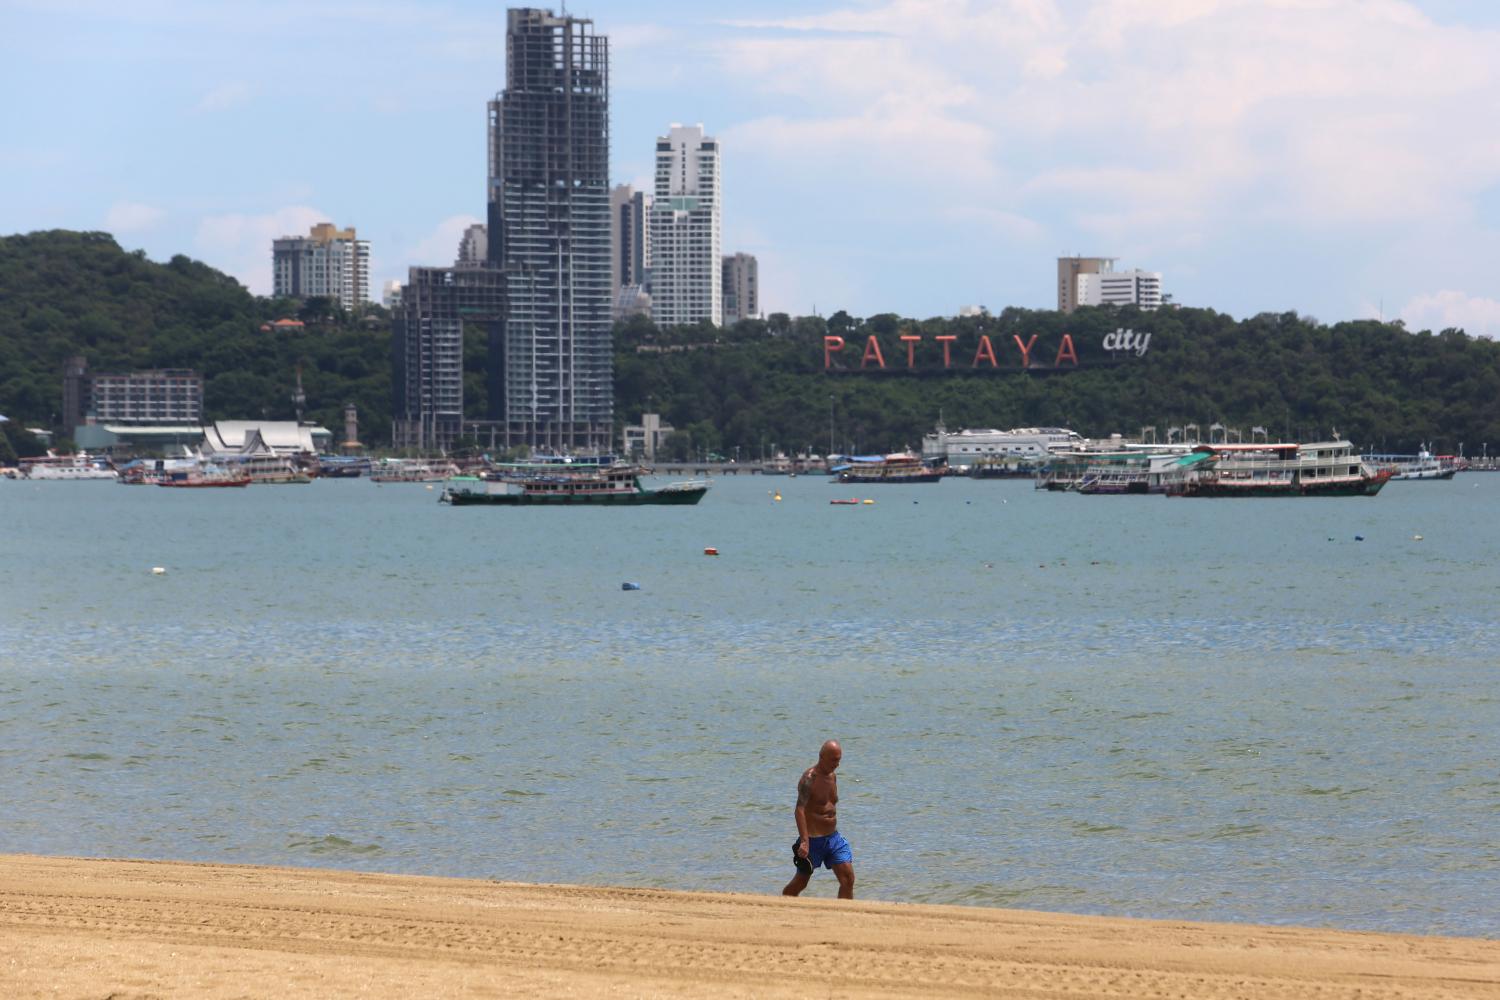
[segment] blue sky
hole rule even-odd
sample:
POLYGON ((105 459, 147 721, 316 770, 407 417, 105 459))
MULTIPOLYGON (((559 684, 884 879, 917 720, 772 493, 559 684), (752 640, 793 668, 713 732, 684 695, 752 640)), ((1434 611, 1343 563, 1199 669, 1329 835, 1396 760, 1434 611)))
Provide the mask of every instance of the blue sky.
MULTIPOLYGON (((612 39, 612 172, 617 181, 648 183, 654 137, 673 122, 702 123, 724 148, 724 248, 760 257, 765 310, 950 315, 963 305, 1053 307, 1056 256, 1081 252, 1160 272, 1177 301, 1241 315, 1293 309, 1326 322, 1375 315, 1500 337, 1500 4, 1459 0, 864 0, 724 6, 663 0, 569 4, 612 39)), ((327 219, 372 240, 373 288, 414 264, 448 264, 463 226, 484 216, 485 103, 503 84, 504 5, 463 0, 274 0, 234 4, 172 0, 0 0, 0 234, 47 228, 102 229, 158 260, 185 252, 268 292, 270 239, 327 219)))

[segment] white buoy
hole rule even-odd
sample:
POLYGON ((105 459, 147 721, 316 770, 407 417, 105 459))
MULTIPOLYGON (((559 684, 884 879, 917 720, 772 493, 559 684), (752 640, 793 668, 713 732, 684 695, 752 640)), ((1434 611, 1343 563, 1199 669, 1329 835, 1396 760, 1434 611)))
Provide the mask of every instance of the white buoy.
POLYGON ((165 575, 166 571, 164 567, 159 566, 151 567, 151 573, 154 575, 165 575))
POLYGON ((1413 540, 1418 541, 1422 541, 1424 537, 1420 534, 1416 534, 1413 536, 1413 540))

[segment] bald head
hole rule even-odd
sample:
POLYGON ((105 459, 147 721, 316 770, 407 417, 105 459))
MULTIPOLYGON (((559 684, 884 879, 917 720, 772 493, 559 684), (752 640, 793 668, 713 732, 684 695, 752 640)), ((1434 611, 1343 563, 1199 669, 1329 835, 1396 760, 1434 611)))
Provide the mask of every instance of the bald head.
POLYGON ((842 756, 841 745, 835 740, 830 739, 820 747, 818 768, 826 773, 830 773, 838 767, 842 756))

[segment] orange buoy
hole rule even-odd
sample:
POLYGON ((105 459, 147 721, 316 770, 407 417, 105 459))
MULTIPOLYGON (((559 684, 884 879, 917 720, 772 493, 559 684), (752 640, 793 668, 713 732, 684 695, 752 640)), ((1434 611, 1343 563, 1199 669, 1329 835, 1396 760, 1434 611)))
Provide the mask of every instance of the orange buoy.
POLYGON ((719 553, 717 548, 713 547, 705 547, 704 554, 710 556, 717 556, 719 553))

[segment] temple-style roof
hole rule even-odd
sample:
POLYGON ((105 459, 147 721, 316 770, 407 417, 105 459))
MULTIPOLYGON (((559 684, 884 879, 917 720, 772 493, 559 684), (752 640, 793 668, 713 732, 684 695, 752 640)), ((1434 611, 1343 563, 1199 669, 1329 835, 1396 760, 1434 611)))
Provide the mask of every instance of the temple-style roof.
POLYGON ((290 421, 230 421, 216 421, 205 427, 205 450, 211 454, 227 453, 292 455, 300 453, 318 453, 320 444, 331 441, 333 433, 322 427, 290 421))

